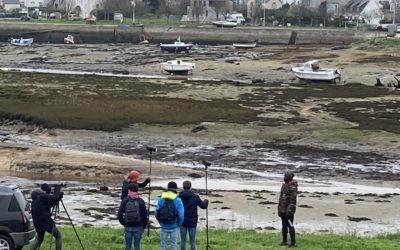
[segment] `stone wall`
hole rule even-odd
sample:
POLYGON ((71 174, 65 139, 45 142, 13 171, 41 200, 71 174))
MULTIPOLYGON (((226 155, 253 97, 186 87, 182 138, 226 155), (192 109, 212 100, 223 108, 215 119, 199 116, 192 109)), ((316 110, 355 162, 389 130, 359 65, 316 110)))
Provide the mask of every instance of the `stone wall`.
POLYGON ((336 29, 317 29, 263 28, 244 27, 230 28, 217 28, 212 26, 199 28, 171 27, 155 27, 127 26, 123 27, 94 25, 83 25, 79 26, 75 25, 29 24, 16 24, 0 25, 0 42, 7 42, 11 37, 15 38, 24 37, 33 37, 36 43, 63 43, 63 38, 70 34, 74 36, 77 43, 139 43, 141 34, 151 43, 170 42, 175 41, 179 36, 182 41, 208 45, 217 44, 230 44, 233 42, 252 42, 257 40, 259 44, 350 44, 361 39, 368 36, 368 33, 356 33, 353 31, 348 31, 336 29))

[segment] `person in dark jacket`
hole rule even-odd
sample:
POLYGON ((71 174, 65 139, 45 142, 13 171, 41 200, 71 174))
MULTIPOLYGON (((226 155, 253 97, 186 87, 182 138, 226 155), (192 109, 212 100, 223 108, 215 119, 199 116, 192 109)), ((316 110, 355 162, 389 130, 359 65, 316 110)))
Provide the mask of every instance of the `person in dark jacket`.
POLYGON ((278 210, 278 214, 282 221, 282 240, 281 245, 288 245, 287 239, 288 229, 289 229, 290 238, 291 242, 288 247, 296 247, 295 231, 293 221, 294 223, 294 215, 296 210, 297 194, 297 185, 298 187, 297 181, 293 179, 294 175, 291 171, 286 171, 284 175, 284 182, 282 185, 279 199, 278 210))
POLYGON ((130 250, 132 245, 132 237, 134 240, 134 250, 140 250, 140 243, 142 234, 147 225, 147 212, 146 208, 145 203, 142 198, 139 197, 138 189, 138 185, 133 183, 129 185, 128 190, 128 194, 126 198, 122 200, 119 208, 117 217, 120 223, 120 224, 124 226, 125 242, 125 249, 130 250), (135 223, 126 222, 126 209, 128 201, 134 201, 138 201, 140 218, 140 221, 135 223))
POLYGON ((198 195, 194 193, 191 189, 191 182, 187 180, 183 182, 183 191, 179 195, 183 203, 184 209, 184 218, 181 228, 180 226, 181 244, 181 250, 185 250, 186 246, 187 232, 189 232, 190 246, 191 250, 196 250, 195 239, 196 231, 198 219, 198 207, 205 210, 208 206, 208 201, 206 198, 203 202, 198 195))
POLYGON ((62 250, 62 243, 61 234, 57 228, 53 219, 51 218, 52 214, 51 209, 56 206, 62 197, 53 195, 50 194, 51 190, 50 186, 47 184, 41 184, 41 190, 34 190, 31 194, 32 201, 31 210, 33 222, 35 229, 37 233, 37 237, 35 241, 31 247, 31 250, 35 250, 39 249, 44 239, 45 231, 53 235, 55 239, 56 250, 62 250))
POLYGON ((129 184, 133 183, 138 185, 139 189, 140 188, 146 187, 151 180, 150 177, 146 178, 144 182, 140 183, 138 183, 138 179, 141 173, 135 170, 131 170, 133 171, 130 171, 126 178, 123 182, 122 185, 121 196, 121 200, 122 200, 127 197, 129 184))

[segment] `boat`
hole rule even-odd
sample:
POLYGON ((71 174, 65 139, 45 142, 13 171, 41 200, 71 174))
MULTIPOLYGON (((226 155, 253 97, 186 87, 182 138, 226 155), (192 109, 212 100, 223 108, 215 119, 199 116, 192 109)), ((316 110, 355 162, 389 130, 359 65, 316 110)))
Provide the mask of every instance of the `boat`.
POLYGON ((191 49, 193 45, 192 43, 186 43, 181 41, 179 36, 177 40, 177 41, 171 44, 165 44, 161 43, 160 46, 161 50, 164 51, 177 53, 181 52, 185 52, 188 53, 191 49))
POLYGON ((33 42, 33 38, 24 38, 26 39, 22 38, 18 39, 11 38, 11 40, 10 41, 12 45, 19 46, 30 46, 33 42))
POLYGON ((317 60, 312 60, 304 63, 304 64, 293 67, 292 66, 292 70, 298 78, 302 80, 321 81, 328 81, 332 83, 335 83, 338 79, 340 83, 341 78, 341 74, 339 69, 335 68, 320 68, 319 61, 317 60))
POLYGON ((232 28, 237 26, 237 23, 236 22, 222 21, 214 21, 211 23, 217 27, 223 27, 232 28))
POLYGON ((72 35, 68 35, 68 36, 64 38, 64 43, 67 44, 74 44, 75 42, 74 41, 74 37, 72 35))
POLYGON ((242 49, 255 48, 257 45, 257 43, 255 42, 251 43, 233 43, 233 47, 237 49, 242 49))
POLYGON ((195 65, 194 63, 184 62, 183 61, 178 59, 179 60, 171 60, 166 62, 162 62, 161 64, 161 68, 167 72, 173 74, 186 74, 189 72, 193 71, 194 67, 195 69, 195 65))

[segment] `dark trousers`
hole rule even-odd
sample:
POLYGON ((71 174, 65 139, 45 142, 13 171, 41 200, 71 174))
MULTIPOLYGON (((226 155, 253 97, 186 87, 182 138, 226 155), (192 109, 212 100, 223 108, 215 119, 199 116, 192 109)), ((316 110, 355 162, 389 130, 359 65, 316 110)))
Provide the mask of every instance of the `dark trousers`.
POLYGON ((291 243, 289 244, 294 245, 296 244, 295 235, 295 231, 293 222, 294 220, 294 215, 288 216, 285 215, 287 214, 283 214, 281 215, 282 225, 282 241, 283 243, 287 243, 287 237, 288 231, 289 231, 291 243))
MULTIPOLYGON (((47 231, 49 233, 53 235, 55 239, 55 242, 56 250, 60 250, 62 249, 62 245, 61 234, 54 224, 53 230, 51 231, 47 231)), ((31 250, 35 250, 39 249, 44 239, 45 231, 38 231, 37 233, 37 237, 35 241, 31 247, 31 250)))

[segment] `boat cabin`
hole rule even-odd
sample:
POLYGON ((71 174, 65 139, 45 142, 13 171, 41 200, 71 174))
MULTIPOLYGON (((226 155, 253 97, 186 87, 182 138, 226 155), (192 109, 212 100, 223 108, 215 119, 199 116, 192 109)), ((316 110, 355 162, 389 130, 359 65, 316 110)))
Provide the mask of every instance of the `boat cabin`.
POLYGON ((304 70, 312 71, 316 71, 320 70, 319 61, 317 60, 313 60, 309 61, 306 61, 308 62, 304 63, 304 67, 303 65, 304 70))

